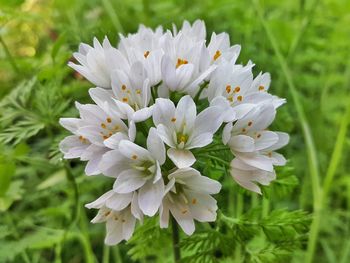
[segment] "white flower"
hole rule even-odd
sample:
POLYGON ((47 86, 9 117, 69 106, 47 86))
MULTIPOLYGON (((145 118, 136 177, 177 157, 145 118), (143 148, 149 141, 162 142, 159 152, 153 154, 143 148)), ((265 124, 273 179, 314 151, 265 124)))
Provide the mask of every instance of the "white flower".
POLYGON ((231 161, 231 166, 230 173, 233 178, 239 185, 248 190, 261 194, 260 188, 257 183, 264 185, 269 185, 269 183, 277 177, 274 171, 271 172, 255 168, 245 163, 239 159, 236 158, 231 161))
POLYGON ((164 228, 168 227, 169 213, 170 212, 186 234, 190 235, 195 231, 194 219, 201 222, 211 222, 216 220, 217 201, 210 195, 219 193, 221 187, 221 183, 201 175, 198 171, 192 168, 182 168, 184 169, 179 169, 168 176, 169 182, 166 188, 165 195, 160 211, 160 227, 164 228))
POLYGON ((195 162, 195 158, 189 149, 203 147, 211 143, 213 139, 213 135, 222 124, 220 107, 208 107, 197 115, 196 105, 191 97, 187 95, 181 98, 176 108, 173 102, 168 99, 157 99, 154 112, 153 113, 153 121, 157 128, 157 132, 161 138, 170 148, 167 152, 168 157, 173 161, 178 168, 182 168, 191 166, 195 162))
MULTIPOLYGON (((175 91, 184 92, 194 97, 199 89, 199 85, 208 77, 211 72, 215 70, 216 65, 204 65, 202 61, 203 56, 207 56, 207 51, 204 40, 199 41, 195 38, 189 36, 180 31, 176 36, 172 36, 169 32, 165 34, 163 45, 164 54, 161 65, 162 78, 163 82, 160 88, 161 89, 167 89, 171 91, 175 91)), ((164 96, 167 94, 163 90, 164 96)))
POLYGON ((161 60, 164 53, 161 47, 161 44, 163 36, 163 29, 159 26, 155 31, 142 25, 141 25, 138 30, 135 34, 130 34, 126 37, 120 35, 121 39, 118 47, 121 51, 127 57, 130 64, 131 65, 140 61, 145 69, 151 87, 157 84, 161 81, 161 60))
POLYGON ((106 222, 106 234, 105 243, 108 245, 115 245, 119 243, 123 240, 128 240, 132 236, 135 227, 136 219, 142 220, 143 216, 138 206, 137 197, 137 193, 119 194, 112 191, 109 191, 103 195, 92 203, 86 204, 86 207, 90 209, 92 208, 99 209, 98 213, 94 219, 90 222, 95 223, 106 222))
POLYGON ((149 80, 146 75, 144 67, 141 62, 135 62, 131 67, 130 71, 115 70, 112 74, 112 90, 116 100, 118 107, 123 119, 128 119, 133 121, 138 122, 142 121, 150 117, 152 113, 152 107, 148 107, 150 102, 151 96, 150 84, 149 80))
POLYGON ((165 162, 165 148, 163 143, 157 134, 155 128, 151 128, 147 140, 147 150, 130 141, 124 140, 119 143, 118 149, 107 152, 104 156, 100 164, 100 168, 105 175, 115 177, 117 178, 114 185, 114 191, 118 193, 129 193, 138 190, 138 203, 143 213, 147 215, 152 216, 156 213, 160 205, 164 191, 164 182, 163 180, 160 166, 165 162))
POLYGON ((94 46, 92 47, 84 43, 80 44, 79 48, 79 52, 75 52, 73 55, 80 64, 80 65, 69 62, 68 65, 77 71, 91 82, 97 86, 105 88, 110 88, 111 84, 110 73, 115 69, 126 69, 129 67, 129 63, 121 52, 112 46, 106 36, 102 45, 102 46, 96 38, 93 39, 94 46))
MULTIPOLYGON (((127 139, 134 140, 136 133, 135 126, 131 121, 129 128, 119 117, 118 112, 109 109, 108 104, 105 105, 104 109, 97 105, 91 104, 81 105, 83 104, 76 103, 76 107, 78 108, 80 114, 80 118, 61 118, 60 123, 62 126, 74 134, 65 138, 60 144, 60 149, 64 154, 65 159, 79 158, 84 161, 88 161, 85 171, 86 175, 95 175, 100 173, 98 166, 103 154, 109 150, 117 147, 120 141, 127 139)), ((93 98, 99 103, 101 102, 90 92, 93 98)))

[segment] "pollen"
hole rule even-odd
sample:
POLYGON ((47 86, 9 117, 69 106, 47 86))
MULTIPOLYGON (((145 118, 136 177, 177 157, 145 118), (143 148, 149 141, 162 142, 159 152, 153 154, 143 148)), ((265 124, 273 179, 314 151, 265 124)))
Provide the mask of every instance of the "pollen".
POLYGON ((257 136, 255 137, 260 138, 261 136, 261 134, 257 134, 257 136))
POLYGON ((231 92, 231 85, 227 85, 226 88, 226 92, 229 93, 231 92))
POLYGON ((123 103, 124 102, 128 102, 128 98, 127 97, 123 97, 125 98, 122 98, 123 103))
POLYGON ((126 85, 122 85, 122 90, 125 91, 126 89, 126 85))
POLYGON ((101 123, 101 126, 104 130, 106 128, 106 124, 105 123, 101 123))
POLYGON ((186 136, 185 135, 181 135, 180 138, 180 142, 186 142, 186 136))
POLYGON ((147 58, 150 53, 150 51, 146 51, 145 53, 144 51, 144 57, 147 58))
POLYGON ((113 130, 116 131, 117 131, 121 128, 117 125, 115 126, 114 126, 113 130))
POLYGON ((184 210, 180 213, 185 214, 189 211, 188 210, 184 210))
POLYGON ((197 199, 195 198, 192 199, 192 204, 196 205, 195 204, 197 203, 197 199))
POLYGON ((247 131, 246 130, 244 127, 242 130, 243 133, 247 131))
POLYGON ((176 118, 174 116, 171 120, 171 122, 175 122, 176 120, 176 118))
POLYGON ((248 124, 248 126, 252 126, 253 122, 251 121, 249 121, 248 124))
POLYGON ((103 135, 103 139, 105 140, 109 138, 109 136, 103 135))
POLYGON ((231 96, 230 95, 227 99, 228 101, 233 102, 233 97, 231 96))
POLYGON ((221 56, 221 52, 218 50, 217 50, 214 55, 213 58, 214 62, 215 61, 221 56))
POLYGON ((112 212, 109 211, 105 213, 104 216, 106 217, 112 212))
POLYGON ((237 97, 238 102, 239 101, 242 101, 243 97, 241 95, 237 97))
POLYGON ((235 92, 238 93, 239 92, 241 88, 238 86, 235 87, 235 92))
POLYGON ((265 87, 261 85, 258 87, 259 91, 264 91, 265 89, 265 87))
POLYGON ((141 94, 141 90, 139 89, 137 89, 136 92, 136 94, 141 94))
POLYGON ((114 218, 115 221, 118 221, 119 219, 116 215, 114 218))
POLYGON ((108 117, 106 120, 109 124, 110 123, 112 122, 112 119, 108 117))
POLYGON ((270 152, 266 155, 268 155, 268 157, 272 157, 272 152, 270 152))
POLYGON ((187 60, 178 58, 177 61, 176 68, 180 67, 181 65, 188 64, 188 61, 187 60))
POLYGON ((124 219, 121 220, 123 224, 124 223, 127 221, 124 219))
POLYGON ((135 160, 139 157, 136 155, 132 155, 132 159, 135 160))

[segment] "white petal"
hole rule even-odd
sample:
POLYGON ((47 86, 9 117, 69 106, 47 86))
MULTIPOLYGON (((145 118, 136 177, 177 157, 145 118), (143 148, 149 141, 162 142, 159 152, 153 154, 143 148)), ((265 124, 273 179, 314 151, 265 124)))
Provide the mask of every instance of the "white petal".
POLYGON ((144 175, 140 172, 133 169, 128 169, 130 170, 123 171, 117 178, 114 184, 113 189, 115 192, 120 193, 129 193, 138 189, 143 186, 146 182, 144 175))
POLYGON ((209 144, 213 141, 213 134, 209 132, 205 133, 203 133, 198 135, 194 137, 189 139, 188 144, 187 146, 186 144, 186 149, 190 149, 203 147, 209 144))
POLYGON ((108 245, 115 245, 119 243, 123 240, 123 233, 122 224, 121 220, 114 220, 114 217, 110 217, 112 218, 108 220, 106 224, 106 232, 105 243, 108 245))
POLYGON ((120 194, 114 192, 113 196, 110 197, 106 202, 106 207, 107 207, 115 211, 120 211, 127 207, 131 202, 133 194, 134 193, 120 194))
POLYGON ((94 208, 99 209, 105 205, 106 201, 114 195, 114 193, 112 190, 105 193, 97 199, 94 201, 85 205, 85 207, 89 209, 94 208))
POLYGON ((241 154, 237 156, 237 157, 247 164, 252 166, 263 170, 272 172, 273 170, 272 161, 267 157, 262 155, 256 154, 241 154))
POLYGON ((195 134, 205 133, 207 132, 214 133, 218 130, 222 123, 222 108, 218 107, 208 107, 200 113, 198 115, 195 122, 195 134))
POLYGON ((119 149, 122 154, 126 157, 130 159, 134 159, 136 155, 136 159, 150 160, 151 157, 150 152, 140 146, 130 141, 126 140, 122 140, 119 144, 119 149))
POLYGON ((183 168, 192 166, 196 160, 194 156, 191 151, 187 150, 181 150, 173 148, 169 148, 171 149, 168 149, 167 154, 168 156, 172 161, 178 168, 183 168))
POLYGON ((161 204, 164 193, 164 184, 163 179, 159 180, 155 183, 149 180, 139 191, 138 199, 139 203, 139 206, 142 212, 146 215, 150 216, 154 216, 155 214, 158 210, 161 204))
POLYGON ((239 152, 254 152, 255 150, 255 142, 253 138, 249 136, 245 135, 235 135, 237 136, 232 136, 228 143, 229 146, 231 150, 239 152))
POLYGON ((164 164, 166 157, 164 144, 162 140, 157 133, 157 131, 153 126, 149 131, 148 137, 147 140, 147 148, 150 153, 157 159, 160 165, 164 164))
POLYGON ((149 118, 152 116, 153 108, 153 106, 149 107, 143 108, 137 111, 133 114, 132 118, 136 123, 147 120, 149 118))

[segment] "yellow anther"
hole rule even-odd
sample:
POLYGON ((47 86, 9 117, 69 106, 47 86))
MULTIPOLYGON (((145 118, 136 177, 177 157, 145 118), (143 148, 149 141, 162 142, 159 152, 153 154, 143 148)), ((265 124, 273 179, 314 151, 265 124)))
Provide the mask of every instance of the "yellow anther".
POLYGON ((214 55, 213 58, 214 61, 218 59, 221 55, 221 52, 218 50, 217 50, 214 55))
POLYGON ((118 221, 119 218, 116 216, 114 218, 115 221, 118 221))
POLYGON ((109 117, 105 120, 109 123, 113 122, 111 121, 113 120, 109 117))
POLYGON ((182 214, 186 214, 188 211, 189 210, 184 210, 183 209, 182 214))
POLYGON ((227 99, 228 101, 233 102, 233 97, 231 96, 230 95, 227 99))
POLYGON ((188 61, 187 60, 178 58, 176 66, 176 68, 180 67, 181 65, 188 64, 188 61))
POLYGON ((145 53, 144 51, 144 57, 147 58, 150 53, 150 51, 146 51, 145 53))
POLYGON ((257 134, 257 136, 255 137, 260 138, 261 136, 261 134, 257 134))
POLYGON ((104 216, 106 217, 112 212, 109 211, 105 213, 104 216))
POLYGON ((272 152, 269 152, 268 155, 270 157, 272 157, 272 152))
POLYGON ((109 136, 103 135, 103 139, 105 140, 109 138, 109 136))
POLYGON ((127 97, 123 97, 125 98, 122 98, 123 103, 124 102, 128 102, 128 98, 127 97))
POLYGON ((124 219, 121 220, 123 224, 124 223, 127 221, 124 219))
POLYGON ((192 199, 192 204, 196 204, 197 203, 197 199, 195 198, 192 199))
POLYGON ((106 124, 105 123, 101 123, 101 126, 104 130, 106 128, 106 124))
POLYGON ((185 135, 181 135, 180 138, 180 142, 186 142, 186 140, 187 140, 185 135))
POLYGON ((176 120, 176 118, 174 116, 171 120, 171 122, 175 122, 176 120))
POLYGON ((238 86, 235 87, 235 92, 238 93, 240 91, 240 87, 238 86))
POLYGON ((242 101, 243 97, 241 95, 237 97, 238 102, 239 101, 242 101))
POLYGON ((226 92, 229 93, 231 92, 231 85, 227 85, 226 88, 226 92))
POLYGON ((139 157, 136 155, 132 155, 132 159, 135 160, 139 157))
POLYGON ((118 131, 120 129, 119 125, 115 125, 117 126, 114 126, 113 130, 116 131, 118 131))
POLYGON ((252 126, 253 122, 251 121, 249 121, 248 124, 248 126, 252 126))
POLYGON ((126 85, 122 85, 122 89, 123 91, 126 90, 126 85))
POLYGON ((246 130, 244 127, 242 130, 243 133, 247 131, 246 130))
POLYGON ((260 85, 258 89, 260 90, 258 91, 262 91, 265 90, 265 87, 261 85, 260 85))
POLYGON ((139 89, 137 89, 136 92, 137 94, 141 94, 141 90, 139 89))

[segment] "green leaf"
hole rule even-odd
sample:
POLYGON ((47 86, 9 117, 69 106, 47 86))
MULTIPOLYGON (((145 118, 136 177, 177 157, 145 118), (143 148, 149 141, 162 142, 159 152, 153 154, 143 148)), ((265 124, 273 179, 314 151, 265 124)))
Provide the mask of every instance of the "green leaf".
POLYGON ((5 195, 8 190, 11 183, 11 179, 15 173, 16 169, 16 167, 14 163, 9 163, 5 164, 4 163, 0 164, 0 197, 6 196, 5 195))

